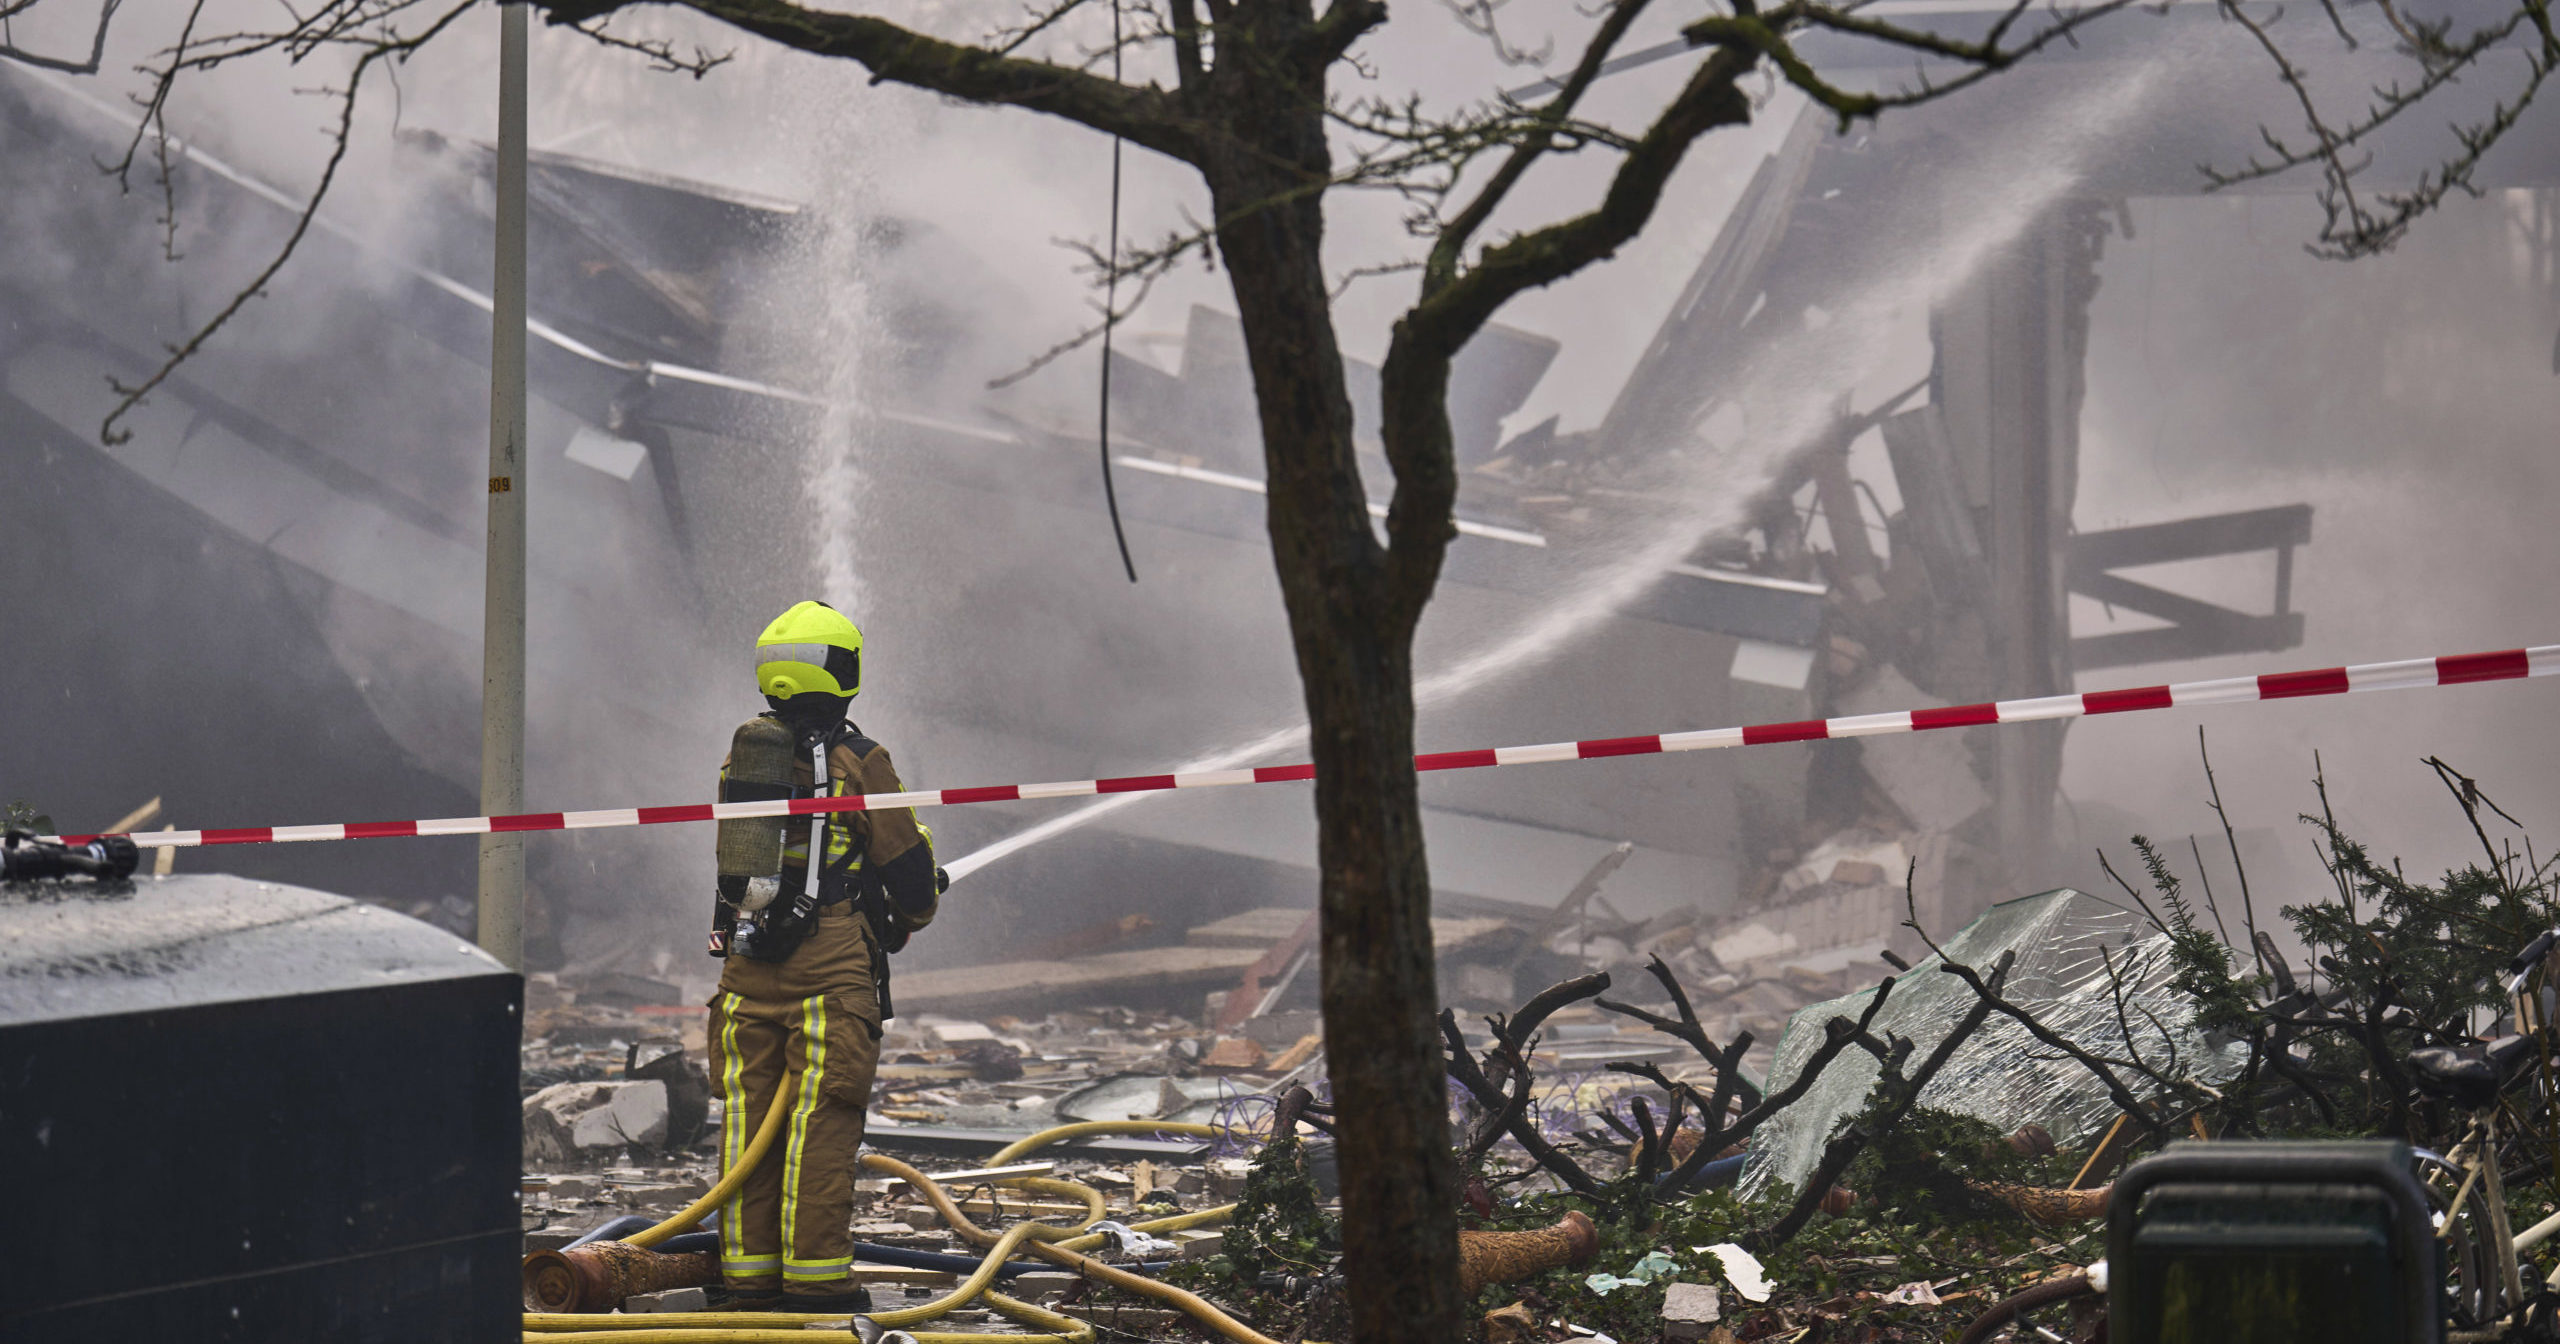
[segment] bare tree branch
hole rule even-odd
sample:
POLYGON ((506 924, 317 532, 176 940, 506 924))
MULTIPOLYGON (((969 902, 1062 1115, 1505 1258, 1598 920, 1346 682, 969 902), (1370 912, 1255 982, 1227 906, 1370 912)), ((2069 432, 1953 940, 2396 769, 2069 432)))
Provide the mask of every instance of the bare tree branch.
MULTIPOLYGON (((2297 106, 2308 144, 2297 144, 2263 126, 2259 134, 2269 156, 2253 156, 2238 170, 2201 166, 2211 190, 2268 178, 2304 165, 2316 166, 2322 180, 2316 196, 2326 217, 2317 241, 2307 246, 2315 254, 2345 260, 2389 250, 2425 214, 2454 192, 2478 194, 2470 179, 2483 159, 2517 123, 2560 59, 2560 34, 2555 34, 2546 0, 2520 0, 2506 16, 2455 39, 2451 19, 2416 20, 2389 2, 2377 6, 2418 68, 2418 81, 2405 87, 2396 82, 2376 87, 2361 114, 2339 123, 2320 107, 2306 72, 2263 22, 2235 0, 2221 0, 2222 17, 2240 27, 2268 59, 2297 106), (2492 53, 2509 47, 2522 34, 2525 81, 2511 96, 2495 100, 2487 114, 2451 128, 2459 150, 2420 175, 2408 190, 2359 195, 2356 180, 2373 162, 2366 143, 2408 111, 2480 67, 2492 53)), ((2351 50, 2357 45, 2340 24, 2338 34, 2351 50)))
POLYGON ((1055 0, 1047 6, 1027 9, 1024 22, 1018 25, 999 30, 990 37, 990 49, 1004 55, 1012 54, 1086 5, 1091 0, 1055 0))
POLYGON ((182 68, 194 29, 202 13, 205 0, 194 0, 168 61, 156 70, 145 67, 154 77, 149 95, 137 100, 145 111, 118 162, 102 169, 117 178, 120 191, 130 192, 130 172, 144 138, 152 139, 157 180, 162 202, 163 257, 172 263, 180 258, 176 249, 177 209, 165 117, 167 100, 178 70, 182 68))
MULTIPOLYGON (((1200 164, 1206 153, 1206 130, 1179 96, 1152 85, 1135 87, 1047 61, 1022 59, 975 46, 935 38, 870 15, 811 9, 782 0, 673 0, 741 30, 811 54, 851 60, 870 70, 875 82, 900 83, 981 104, 1015 106, 1073 121, 1186 162, 1200 164)), ((554 24, 577 25, 625 7, 625 0, 535 0, 554 24)))
POLYGON ((1599 75, 1602 66, 1649 4, 1649 0, 1613 0, 1600 26, 1557 95, 1539 108, 1537 120, 1545 124, 1520 139, 1490 180, 1440 234, 1426 263, 1426 287, 1455 277, 1464 248, 1535 162, 1555 144, 1554 128, 1561 123, 1599 75))
POLYGON ((1906 902, 1909 915, 1903 926, 1913 930, 1947 970, 1956 976, 1993 1009, 2019 1023, 2037 1041, 2079 1064, 2099 1081, 2119 1108, 2156 1137, 2163 1129, 2150 1108, 2121 1079, 2116 1070, 2131 1068, 2166 1092, 2185 1090, 2195 1085, 2161 1075, 2137 1059, 2110 1059, 2094 1054, 2052 1030, 2027 1009, 2001 996, 1997 985, 1986 980, 1977 970, 1950 957, 1917 919, 1915 890, 1907 877, 1906 902))
POLYGON ((1944 1036, 1918 1070, 1906 1079, 1900 1071, 1912 1044, 1898 1039, 1871 1094, 1884 1101, 1882 1114, 1857 1118, 1829 1141, 1796 1201, 1782 1217, 1745 1237, 1745 1244, 1762 1251, 1789 1241, 1821 1206, 1836 1181, 1877 1136, 1899 1125, 1955 1052, 1982 1027, 2015 961, 2015 951, 2004 952, 1988 980, 1990 988, 1944 1036))
POLYGON ((1583 1195, 1601 1197, 1602 1185, 1574 1160, 1547 1141, 1527 1112, 1534 1082, 1526 1053, 1536 1028, 1559 1007, 1605 992, 1610 982, 1606 973, 1595 973, 1548 987, 1510 1017, 1488 1019, 1495 1032, 1495 1043, 1484 1059, 1498 1066, 1499 1080, 1478 1064, 1457 1025, 1454 1010, 1444 1010, 1438 1021, 1445 1041, 1449 1074, 1473 1095, 1488 1115, 1466 1147, 1467 1164, 1472 1167, 1504 1133, 1509 1135, 1540 1165, 1583 1195))
POLYGON ((1873 117, 1888 109, 1917 105, 1965 89, 2055 44, 2074 41, 2079 30, 2140 0, 2106 0, 2066 10, 2050 10, 2051 21, 2014 44, 2008 40, 2017 20, 2033 11, 2033 0, 2014 0, 1978 42, 1966 42, 1929 30, 1868 18, 1857 4, 1832 5, 1808 0, 1794 0, 1762 15, 1745 11, 1699 20, 1682 31, 1693 43, 1729 45, 1752 50, 1767 58, 1786 81, 1838 116, 1844 126, 1852 119, 1873 117), (1855 35, 1956 64, 1960 73, 1941 82, 1920 71, 1910 87, 1889 94, 1852 93, 1824 79, 1795 52, 1787 34, 1802 27, 1855 35))
POLYGON ((631 52, 645 58, 653 69, 663 72, 687 74, 698 80, 733 59, 733 53, 713 53, 697 45, 690 56, 678 56, 670 42, 660 39, 627 39, 608 31, 609 18, 599 18, 570 26, 574 31, 604 47, 631 52))
POLYGON ((1498 60, 1509 66, 1541 66, 1552 54, 1552 39, 1533 51, 1514 46, 1501 34, 1499 17, 1508 0, 1441 0, 1442 6, 1450 12, 1462 28, 1484 39, 1498 60))
MULTIPOLYGON (((1802 1098, 1834 1060, 1852 1044, 1869 1038, 1869 1028, 1889 998, 1897 980, 1890 976, 1879 982, 1856 1023, 1837 1016, 1824 1023, 1825 1039, 1807 1058, 1787 1087, 1765 1095, 1731 1123, 1711 1130, 1684 1161, 1661 1179, 1657 1187, 1667 1191, 1683 1191, 1720 1149, 1748 1139, 1762 1123, 1802 1098)), ((1715 1111, 1706 1123, 1721 1124, 1722 1114, 1715 1111)), ((1720 1083, 1718 1102, 1723 1100, 1720 1083)))
POLYGON ((1072 335, 1057 342, 1006 374, 990 379, 985 386, 991 390, 1002 389, 1024 380, 1058 359, 1099 339, 1107 328, 1123 323, 1143 305, 1155 285, 1189 249, 1209 247, 1205 230, 1186 236, 1178 235, 1159 248, 1139 251, 1137 261, 1114 260, 1086 243, 1064 244, 1086 254, 1091 265, 1110 269, 1117 277, 1136 281, 1136 289, 1125 300, 1106 306, 1097 303, 1101 316, 1072 335))
POLYGON ((1336 0, 1312 27, 1310 55, 1328 64, 1346 54, 1359 39, 1385 22, 1388 16, 1387 6, 1380 0, 1336 0))
MULTIPOLYGON (((131 432, 117 427, 124 417, 230 321, 253 298, 259 296, 292 257, 315 220, 349 148, 363 79, 376 64, 405 58, 473 8, 477 0, 462 0, 435 18, 424 30, 405 37, 387 29, 357 56, 342 90, 337 90, 338 118, 332 132, 331 150, 318 181, 300 209, 287 238, 259 273, 211 318, 184 341, 169 348, 166 360, 140 383, 129 385, 114 378, 109 382, 120 399, 100 424, 101 440, 111 445, 129 441, 131 432)), ((190 57, 181 49, 168 64, 171 71, 209 66, 215 58, 202 55, 190 57)), ((248 43, 253 50, 286 43, 286 38, 248 43)), ((315 37, 320 41, 332 42, 349 40, 342 37, 315 37)))
MULTIPOLYGON (((105 47, 114 18, 123 0, 102 0, 94 28, 89 53, 84 59, 49 56, 22 48, 0 35, 0 59, 56 72, 77 75, 94 75, 100 70, 105 47)), ((30 9, 41 0, 14 0, 10 4, 0 7, 0 22, 30 9)))

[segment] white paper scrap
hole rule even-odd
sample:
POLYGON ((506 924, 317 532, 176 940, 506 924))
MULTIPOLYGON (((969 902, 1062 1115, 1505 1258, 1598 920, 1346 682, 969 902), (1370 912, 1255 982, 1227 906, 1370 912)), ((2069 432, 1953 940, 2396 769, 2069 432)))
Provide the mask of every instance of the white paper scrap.
POLYGON ((1715 1255, 1725 1276, 1741 1296, 1755 1303, 1768 1301, 1772 1290, 1761 1263, 1750 1253, 1737 1244, 1728 1242, 1704 1247, 1693 1247, 1694 1252, 1715 1255))

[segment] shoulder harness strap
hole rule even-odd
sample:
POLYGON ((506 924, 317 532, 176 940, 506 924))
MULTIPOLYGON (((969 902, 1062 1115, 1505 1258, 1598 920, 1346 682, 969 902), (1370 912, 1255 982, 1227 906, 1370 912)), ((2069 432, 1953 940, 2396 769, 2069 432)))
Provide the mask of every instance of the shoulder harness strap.
MULTIPOLYGON (((902 950, 908 938, 889 913, 887 898, 867 864, 851 877, 850 897, 857 903, 873 948, 874 987, 883 1021, 895 1015, 890 988, 891 978, 888 954, 902 950)), ((839 726, 829 745, 849 747, 859 762, 881 747, 862 733, 850 720, 839 726)), ((830 878, 839 884, 847 880, 841 869, 830 878)), ((864 814, 838 814, 847 818, 864 814)))

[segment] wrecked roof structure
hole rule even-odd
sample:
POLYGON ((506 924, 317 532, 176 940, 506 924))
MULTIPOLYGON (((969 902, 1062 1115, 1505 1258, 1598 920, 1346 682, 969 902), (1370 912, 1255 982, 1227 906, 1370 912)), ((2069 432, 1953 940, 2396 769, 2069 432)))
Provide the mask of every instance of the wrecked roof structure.
MULTIPOLYGON (((1510 425, 1558 354, 1549 336, 1495 327, 1467 351, 1452 391, 1461 465, 1460 525, 1424 649, 1454 670, 1425 692, 1428 731, 1472 738, 1604 736, 1635 725, 1761 721, 2059 691, 2084 671, 2300 643, 2290 575, 2312 523, 2303 505, 2073 534, 2080 368, 2098 259, 2125 196, 2195 190, 2191 165, 2224 143, 2223 107, 2148 121, 2143 136, 2092 139, 2075 183, 2049 193, 1932 304, 1925 375, 1864 402, 1788 409, 1798 363, 1875 357, 1810 333, 1852 322, 1905 235, 1939 242, 1975 201, 1961 147, 1997 143, 1998 126, 1960 100, 1843 137, 1802 116, 1755 175, 1597 426, 1510 425), (2273 557, 2268 601, 2244 612, 2127 573, 2144 565, 2273 557), (2073 594, 2156 618, 2153 629, 2074 637, 2073 594), (1532 687, 1465 658, 1508 638, 1552 659, 1532 687), (1703 500, 1723 504, 1713 535, 1680 534, 1703 500)), ((532 796, 634 804, 692 797, 727 713, 709 695, 741 634, 712 575, 812 573, 808 528, 781 501, 820 488, 853 499, 883 659, 909 776, 937 783, 1166 767, 1190 753, 1285 743, 1297 698, 1270 599, 1257 462, 1234 319, 1200 307, 1169 342, 1114 357, 1121 505, 1154 578, 1105 610, 1077 600, 1100 514, 1087 428, 985 386, 957 352, 986 336, 930 289, 883 287, 861 385, 828 386, 808 351, 777 340, 791 266, 902 256, 957 277, 976 263, 914 221, 822 219, 804 206, 555 153, 532 169, 536 538, 534 685, 532 796), (894 660, 927 649, 942 675, 894 660)), ((284 816, 468 811, 478 476, 487 235, 484 149, 418 132, 404 136, 401 226, 329 225, 243 328, 156 396, 126 446, 95 444, 110 378, 133 379, 184 314, 139 286, 90 291, 75 277, 157 266, 156 226, 94 175, 126 112, 18 69, 0 76, 0 151, 11 169, 13 229, 81 240, 70 267, 21 254, 0 277, 12 422, 65 468, 51 499, 18 493, 20 534, 220 556, 222 582, 171 600, 190 619, 292 635, 212 657, 247 694, 305 707, 350 763, 334 788, 238 779, 245 741, 175 757, 284 816)), ((1432 782, 1426 817, 1445 914, 1533 917, 1624 841, 1603 906, 1637 921, 1707 915, 1727 950, 1763 968, 1843 966, 1891 940, 1895 855, 1958 925, 2048 839, 2064 729, 2058 726, 1627 765, 1567 789, 1495 773, 1432 782)), ((1129 948, 1169 943, 1194 919, 1304 899, 1312 825, 1301 809, 1210 795, 1108 811, 1044 844, 1036 879, 992 867, 972 887, 998 913, 1114 885, 1134 862, 1159 879, 1118 906, 1069 917, 1059 935, 1137 915, 1153 923, 1129 948)), ((657 875, 700 861, 675 835, 546 846, 557 901, 646 886, 657 924, 578 933, 655 949, 694 916, 657 875)), ((176 167, 199 228, 254 251, 284 226, 276 189, 198 145, 176 167)), ((2033 99, 2124 53, 2098 41, 2018 79, 2033 99)), ((335 884, 458 891, 461 855, 335 884)), ((1017 808, 949 822, 958 850, 1050 816, 1017 808)), ((98 770, 63 805, 126 807, 98 770)), ((2503 154, 2489 177, 2539 182, 2529 155, 2503 154)), ((1874 57, 1843 37, 1825 58, 1852 72, 1874 57)), ((143 688, 98 683, 101 705, 143 688)))
MULTIPOLYGON (((903 606, 893 584, 867 616, 892 677, 900 641, 970 675, 906 677, 894 713, 909 776, 953 782, 1043 770, 1162 766, 1166 740, 1243 727, 1258 737, 1295 707, 1294 683, 1277 623, 1223 595, 1271 590, 1258 497, 1214 476, 1132 472, 1127 508, 1168 581, 1145 586, 1089 640, 1053 640, 1036 621, 925 622, 984 583, 989 614, 1069 609, 1077 574, 1022 560, 1090 533, 1090 451, 985 406, 896 402, 861 407, 860 469, 803 446, 850 430, 822 396, 779 381, 790 360, 757 344, 777 269, 827 227, 857 230, 861 249, 933 248, 927 230, 893 221, 817 222, 795 207, 557 155, 534 168, 535 627, 532 794, 645 801, 693 796, 732 711, 713 697, 737 619, 717 611, 707 574, 809 574, 813 561, 791 512, 814 470, 883 505, 864 514, 864 545, 938 565, 954 559, 946 518, 981 520, 961 589, 903 606), (1077 663, 1127 645, 1159 648, 1158 667, 1077 663)), ((364 775, 387 753, 407 794, 452 797, 477 775, 465 726, 476 712, 477 477, 485 337, 483 152, 420 134, 403 139, 412 201, 396 231, 326 228, 245 329, 154 396, 125 445, 95 443, 113 379, 139 379, 175 315, 142 289, 79 293, 69 275, 148 266, 158 244, 149 219, 97 182, 92 161, 118 133, 113 108, 14 68, 0 76, 11 175, 48 188, 11 196, 24 228, 83 239, 88 253, 69 274, 19 258, 0 288, 8 312, 4 383, 15 425, 82 476, 75 493, 16 523, 26 538, 71 515, 124 527, 136 497, 169 502, 160 543, 239 554, 245 576, 191 601, 199 622, 295 628, 319 649, 299 655, 291 694, 249 648, 223 674, 289 703, 332 704, 330 733, 370 737, 364 775)), ((1637 843, 1617 896, 1663 909, 1691 902, 1728 859, 1691 802, 1642 804, 1632 816, 1538 793, 1434 813, 1450 898, 1544 903, 1625 837, 1637 843)), ((1049 849, 1053 874, 1125 862, 1128 854, 1237 892, 1228 909, 1303 891, 1309 821, 1217 800, 1134 809, 1049 849)), ((1752 606, 1731 618, 1673 608, 1614 619, 1585 677, 1723 665, 1735 644, 1716 620, 1806 644, 1820 626, 1815 584, 1685 581, 1752 606)), ((1573 572, 1520 528, 1493 526, 1464 540, 1443 605, 1459 623, 1495 625, 1573 572)), ((199 225, 254 248, 289 222, 266 183, 201 149, 176 168, 199 225)), ((1211 352, 1233 321, 1203 312, 1191 379, 1128 382, 1159 409, 1148 430, 1209 435, 1234 408, 1211 352)), ((1524 395, 1553 347, 1524 335, 1474 378, 1486 387, 1467 417, 1490 452, 1493 424, 1524 395)), ((634 883, 680 860, 648 837, 571 858, 546 886, 565 900, 610 899, 564 877, 600 865, 634 883)), ((909 295, 891 305, 901 373, 928 387, 952 317, 909 295)), ((243 784, 238 750, 172 767, 220 774, 230 797, 294 798, 243 784)), ((653 889, 652 948, 695 918, 690 901, 653 889)), ((339 883, 354 890, 462 886, 373 870, 339 883)), ((456 803, 383 802, 376 815, 462 810, 456 803)), ((1712 772, 1681 763, 1682 797, 1712 786, 1712 772)), ((953 834, 1013 822, 954 820, 953 834)))
MULTIPOLYGON (((2096 1217, 2134 1145, 2253 1132, 2261 1067, 2298 1092, 2266 1105, 2464 1153, 2428 1085, 2471 1078, 2482 1213, 2496 1235, 2500 1290, 2521 1296, 2495 1138, 2517 1045, 2474 1048, 2544 1000, 2469 982, 2553 914, 2547 866, 2496 852, 2474 783, 2436 762, 2489 855, 2435 897, 2324 824, 2342 915, 2294 919, 2323 982, 2303 990, 2243 899, 2248 967, 2190 919, 2168 867, 2137 837, 2172 922, 2051 882, 2066 723, 2083 673, 2302 645, 2295 570, 2314 518, 2304 502, 2075 529, 2099 264, 2169 164, 2220 153, 2185 114, 2139 135, 2180 85, 2147 61, 2036 72, 2104 127, 1945 108, 1852 134, 1814 110, 1785 123, 1597 420, 1526 423, 1571 347, 1546 331, 1491 327, 1455 368, 1456 536, 1418 644, 1420 745, 1537 741, 1422 784, 1431 891, 1396 867, 1392 972, 1332 975, 1328 1042, 1305 768, 1248 788, 1154 796, 1300 754, 1301 673, 1277 618, 1256 418, 1237 320, 1206 304, 1104 356, 1104 435, 1087 430, 1084 370, 988 379, 1049 336, 971 290, 998 268, 924 222, 823 209, 556 152, 534 156, 531 443, 523 475, 480 474, 488 315, 491 153, 437 133, 400 134, 375 194, 330 202, 289 274, 109 434, 100 417, 227 293, 221 263, 142 285, 182 252, 261 261, 296 225, 294 195, 208 144, 180 145, 160 220, 97 176, 132 114, 46 76, 0 67, 0 227, 46 244, 0 254, 0 439, 23 463, 0 495, 0 569, 37 554, 48 591, 11 617, 66 658, 0 666, 0 750, 68 761, 55 810, 208 825, 474 812, 479 656, 482 496, 531 498, 531 796, 626 812, 565 818, 537 850, 530 975, 377 902, 462 925, 463 846, 316 844, 396 826, 210 837, 316 842, 212 861, 336 871, 353 898, 194 873, 127 886, 136 848, 113 834, 47 846, 12 806, 0 921, 31 929, 15 977, 66 1080, 59 980, 149 996, 188 988, 205 943, 288 950, 319 920, 327 970, 268 998, 373 993, 381 1026, 341 1012, 178 1061, 197 1074, 255 1055, 275 1084, 194 1077, 287 1187, 333 1169, 273 1098, 416 1097, 365 1141, 444 1116, 407 1164, 462 1141, 477 1221, 391 1250, 521 1265, 528 1338, 636 1316, 764 1306, 833 1332, 956 1319, 993 1334, 1332 1339, 1382 1244, 1448 1249, 1358 1205, 1383 1191, 1458 1220, 1464 1293, 1537 1280, 1482 1320, 1486 1343, 1913 1337, 1959 1298, 1981 1341, 2032 1293, 2089 1339, 2096 1217), (850 744, 868 798, 813 806, 841 738, 780 697, 718 772, 743 811, 629 809, 709 795, 721 734, 756 707, 741 656, 779 593, 830 597, 823 648, 777 624, 769 658, 873 674, 855 732, 895 743, 904 786, 1096 778, 891 799, 877 742, 850 744), (770 1003, 699 955, 709 853, 708 815, 764 856, 727 882, 709 950, 764 961, 823 917, 840 962, 770 1003), (815 825, 802 843, 778 817, 916 801, 941 834, 815 825), (1120 587, 1103 539, 1126 525, 1143 583, 1120 587), (401 1045, 450 1018, 479 1049, 401 1045), (1345 1238, 1331 1138, 1359 1177, 1345 1238), (1347 989, 1383 986, 1402 1004, 1346 1013, 1347 989), (2490 910, 2496 939, 2432 936, 2490 910), (94 889, 59 881, 93 838, 94 889)), ((2543 674, 2560 666, 2550 647, 2158 690, 2142 708, 2543 674)), ((1358 469, 1383 501, 1376 368, 1350 361, 1358 469)), ((37 1118, 12 1141, 58 1185, 102 1164, 37 1118)), ((240 1281, 225 1207, 186 1224, 212 1257, 168 1291, 240 1281)), ((101 1087, 79 1098, 155 1162, 154 1111, 101 1087)), ((119 1310, 111 1283, 65 1280, 69 1308, 119 1310)), ((2560 976, 2555 929, 2509 968, 2560 976)), ((2403 1252, 2438 1252, 2417 1201, 2403 1252)), ((422 828, 519 833, 519 816, 422 828)))

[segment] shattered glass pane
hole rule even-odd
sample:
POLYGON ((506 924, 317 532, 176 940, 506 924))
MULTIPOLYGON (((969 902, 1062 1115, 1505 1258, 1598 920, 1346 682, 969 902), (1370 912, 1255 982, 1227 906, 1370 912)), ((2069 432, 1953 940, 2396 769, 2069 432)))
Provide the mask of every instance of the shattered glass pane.
MULTIPOLYGON (((2066 887, 1994 906, 1944 945, 1950 955, 1987 976, 2005 951, 2018 953, 2003 993, 2065 1039, 2102 1058, 2137 1057, 2166 1075, 2217 1084, 2235 1075, 2246 1061, 2245 1043, 2208 1043, 2194 1027, 2192 1005, 2170 985, 2169 940, 2136 911, 2066 887)), ((1920 1105, 1976 1117, 2009 1133, 2029 1123, 2040 1124, 2067 1147, 2112 1123, 2117 1108, 2100 1082, 2082 1066, 2037 1041, 2020 1023, 1995 1011, 1923 1091, 1920 1105)), ((1776 1181, 1802 1184, 1837 1128, 1862 1107, 1881 1069, 1873 1054, 1853 1046, 1838 1055, 1806 1094, 1755 1132, 1740 1191, 1755 1197, 1776 1181)), ((1914 1042, 1913 1069, 1976 1002, 1972 991, 1933 955, 1900 976, 1869 1031, 1882 1040, 1896 1034, 1914 1042)), ((1824 1023, 1835 1016, 1857 1021, 1874 991, 1870 989, 1802 1009, 1791 1017, 1776 1049, 1768 1089, 1784 1090, 1825 1039, 1824 1023)), ((2118 1070, 2139 1096, 2149 1085, 2118 1070)))

